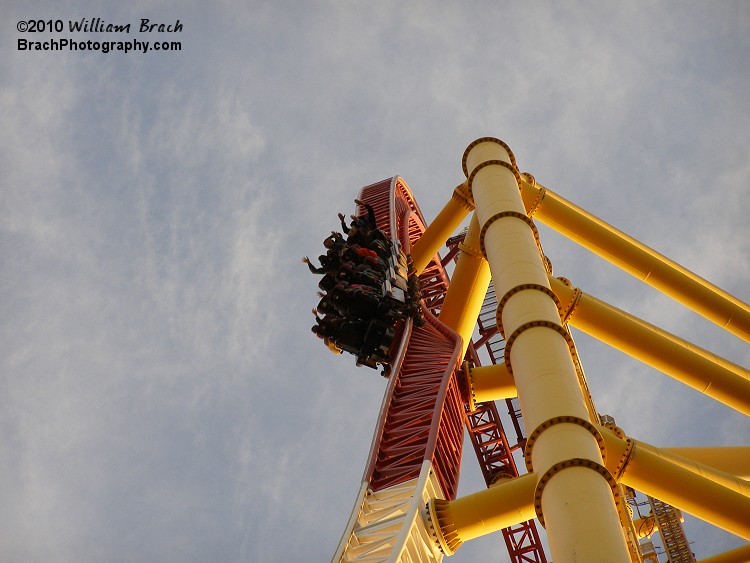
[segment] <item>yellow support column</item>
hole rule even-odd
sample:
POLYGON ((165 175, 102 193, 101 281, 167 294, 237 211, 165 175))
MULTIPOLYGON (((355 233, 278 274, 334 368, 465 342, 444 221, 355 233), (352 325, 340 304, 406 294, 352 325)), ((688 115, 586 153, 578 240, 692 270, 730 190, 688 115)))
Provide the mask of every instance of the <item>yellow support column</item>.
POLYGON ((514 377, 524 419, 528 428, 534 428, 527 446, 527 465, 540 476, 535 495, 537 515, 547 528, 552 558, 557 562, 631 562, 614 499, 617 484, 603 465, 601 436, 591 423, 572 359, 569 336, 561 324, 557 305, 550 289, 546 271, 535 240, 533 224, 526 214, 519 190, 520 180, 511 150, 503 142, 493 138, 482 138, 469 145, 464 155, 464 169, 468 174, 468 185, 482 230, 482 248, 489 263, 496 292, 499 297, 498 324, 506 338, 506 364, 514 377))
POLYGON ((668 295, 744 340, 750 342, 750 306, 683 267, 544 187, 537 184, 531 175, 524 174, 521 179, 522 196, 530 215, 584 247, 609 261, 635 277, 668 295))
POLYGON ((569 324, 711 397, 745 414, 750 416, 750 371, 684 340, 579 290, 574 289, 558 279, 550 278, 551 287, 559 299, 567 316, 566 320, 569 324))
POLYGON ((686 447, 662 448, 662 450, 668 453, 695 461, 701 464, 709 466, 747 481, 750 480, 750 446, 725 446, 723 447, 686 447))
POLYGON ((428 503, 427 512, 441 549, 447 555, 452 555, 464 542, 535 518, 534 495, 537 479, 536 474, 526 474, 497 483, 489 488, 451 501, 439 499, 433 499, 428 503))
POLYGON ((475 214, 471 221, 463 243, 459 245, 460 254, 440 313, 439 320, 459 334, 463 340, 461 358, 465 353, 469 343, 490 282, 490 271, 488 263, 481 254, 479 243, 480 228, 475 214))
POLYGON ((438 252, 447 239, 452 235, 469 212, 473 211, 473 205, 466 191, 465 183, 456 187, 451 198, 435 219, 430 224, 419 239, 414 244, 411 251, 412 262, 418 276, 438 252))
POLYGON ((478 403, 500 400, 510 398, 517 397, 517 393, 514 380, 507 368, 506 364, 498 364, 472 368, 470 370, 466 364, 464 367, 469 388, 470 410, 475 410, 478 403))
POLYGON ((607 447, 608 467, 621 483, 671 505, 745 539, 750 539, 750 483, 714 469, 686 459, 680 459, 653 446, 629 438, 624 439, 608 428, 600 428, 607 447))

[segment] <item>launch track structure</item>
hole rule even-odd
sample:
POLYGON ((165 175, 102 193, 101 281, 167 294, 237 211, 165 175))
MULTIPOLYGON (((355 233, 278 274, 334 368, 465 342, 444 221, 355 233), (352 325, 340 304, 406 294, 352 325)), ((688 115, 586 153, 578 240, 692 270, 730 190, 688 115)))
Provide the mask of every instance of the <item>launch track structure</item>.
MULTIPOLYGON (((453 554, 465 541, 500 530, 512 562, 547 562, 537 525, 545 526, 551 558, 556 562, 646 562, 627 502, 628 492, 640 491, 664 514, 674 507, 750 541, 750 446, 729 448, 658 448, 634 439, 596 410, 568 327, 574 326, 742 413, 750 416, 750 371, 582 292, 567 280, 554 278, 534 223, 537 219, 697 312, 750 343, 750 306, 540 185, 527 173, 519 173, 512 150, 501 140, 485 136, 468 145, 461 162, 466 178, 428 227, 407 182, 397 176, 361 188, 358 199, 373 206, 379 228, 410 254, 419 276, 425 324, 417 327, 408 318, 399 329, 391 353, 391 369, 359 492, 333 561, 431 562, 453 554), (465 430, 473 447, 488 489, 456 498, 465 430), (509 441, 496 406, 504 400, 516 437, 509 441), (473 213, 467 233, 453 235, 469 213, 473 213), (524 467, 519 472, 513 453, 523 452, 524 467), (455 259, 450 278, 445 267, 455 259), (438 254, 445 246, 449 250, 442 260, 438 254), (481 366, 480 354, 490 359, 481 366)), ((750 559, 750 544, 712 559, 726 563, 750 559)), ((666 542, 684 549, 684 535, 672 516, 666 542)))

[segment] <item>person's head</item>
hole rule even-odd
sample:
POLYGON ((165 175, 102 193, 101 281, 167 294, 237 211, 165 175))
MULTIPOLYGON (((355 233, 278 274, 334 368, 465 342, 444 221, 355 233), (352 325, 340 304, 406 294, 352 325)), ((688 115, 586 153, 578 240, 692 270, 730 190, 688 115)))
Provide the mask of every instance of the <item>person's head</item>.
POLYGON ((318 285, 320 289, 324 291, 331 291, 336 284, 336 276, 332 273, 326 273, 321 279, 318 285))
POLYGON ((346 247, 340 251, 340 258, 341 262, 346 262, 352 260, 354 253, 351 247, 346 247))
POLYGON ((328 296, 324 296, 319 302, 318 306, 316 308, 318 312, 325 314, 331 311, 331 307, 330 302, 328 296))

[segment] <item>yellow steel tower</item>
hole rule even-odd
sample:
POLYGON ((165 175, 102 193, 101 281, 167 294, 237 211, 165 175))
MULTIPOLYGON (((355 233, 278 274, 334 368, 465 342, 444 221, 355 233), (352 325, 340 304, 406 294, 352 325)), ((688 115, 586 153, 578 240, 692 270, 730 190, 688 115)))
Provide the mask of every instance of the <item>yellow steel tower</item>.
MULTIPOLYGON (((750 307, 703 279, 537 184, 531 175, 519 172, 512 150, 499 139, 486 137, 469 144, 462 159, 466 181, 456 188, 449 203, 411 247, 411 256, 417 272, 423 271, 466 216, 474 211, 438 319, 461 338, 460 358, 465 353, 490 281, 497 297, 496 324, 505 341, 504 364, 464 370, 470 401, 483 402, 517 396, 528 433, 524 454, 527 474, 501 479, 486 490, 448 501, 437 484, 410 494, 429 499, 422 513, 410 517, 411 527, 423 533, 393 533, 405 542, 434 541, 436 546, 422 549, 420 557, 403 555, 415 551, 397 546, 377 560, 437 560, 474 538, 536 517, 546 530, 554 563, 648 561, 650 556, 638 550, 638 536, 661 527, 664 534, 676 533, 668 527, 679 527, 679 514, 670 505, 750 541, 750 447, 718 448, 658 448, 631 438, 609 418, 600 416, 593 405, 568 327, 574 326, 744 414, 750 415, 750 371, 582 292, 565 279, 554 278, 540 244, 534 220, 541 221, 694 310, 743 340, 750 342, 750 307), (624 497, 633 489, 653 498, 653 517, 634 526, 624 497)), ((750 545, 710 560, 733 562, 750 561, 750 545)), ((352 542, 345 537, 336 556, 343 561, 361 560, 347 551, 352 542)))

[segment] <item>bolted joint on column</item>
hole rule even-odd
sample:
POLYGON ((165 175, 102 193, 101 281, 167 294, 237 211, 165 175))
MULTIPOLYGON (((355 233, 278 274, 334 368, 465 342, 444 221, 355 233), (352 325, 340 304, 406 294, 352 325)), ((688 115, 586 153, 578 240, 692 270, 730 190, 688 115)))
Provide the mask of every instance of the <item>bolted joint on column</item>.
POLYGON ((521 172, 521 194, 527 213, 530 217, 534 215, 544 200, 547 192, 547 189, 542 186, 538 186, 534 177, 530 172, 521 172))
POLYGON ((556 475, 566 469, 580 467, 593 470, 604 478, 610 487, 615 504, 619 503, 621 494, 619 485, 606 467, 589 459, 583 458, 571 458, 573 459, 564 460, 553 465, 540 477, 535 491, 534 500, 534 505, 537 518, 542 526, 546 528, 542 506, 543 491, 550 480, 556 475))
POLYGON ((466 389, 465 399, 469 412, 475 411, 479 402, 476 397, 476 393, 474 380, 471 368, 468 361, 464 361, 462 365, 463 379, 465 383, 466 389))
POLYGON ((581 299, 583 293, 581 289, 573 287, 572 283, 566 278, 562 277, 554 278, 561 283, 558 287, 566 288, 567 299, 565 303, 561 303, 559 294, 553 292, 555 295, 560 307, 560 314, 563 324, 568 324, 577 308, 581 299))
POLYGON ((467 182, 467 190, 473 201, 473 188, 474 180, 481 170, 493 166, 498 166, 506 169, 512 173, 516 182, 516 186, 520 192, 521 177, 516 168, 511 164, 502 160, 497 159, 487 160, 478 164, 473 170, 469 176, 467 182))
POLYGON ((501 478, 489 488, 451 501, 433 498, 426 505, 423 515, 428 532, 442 552, 447 555, 452 555, 464 542, 534 518, 534 493, 537 483, 537 474, 526 474, 519 477, 501 478))
POLYGON ((505 154, 506 160, 513 168, 517 170, 517 166, 515 157, 509 146, 501 140, 494 137, 481 137, 469 144, 465 150, 462 159, 462 168, 465 176, 468 178, 471 173, 478 162, 485 160, 492 160, 488 156, 493 156, 497 154, 497 147, 493 147, 492 144, 500 145, 505 154), (470 159, 470 154, 473 149, 477 149, 474 153, 470 159), (480 147, 484 143, 489 143, 484 147, 480 147))
POLYGON ((474 210, 474 203, 469 189, 466 180, 455 188, 453 193, 452 198, 463 205, 467 212, 470 212, 474 210))
POLYGON ((487 255, 485 241, 486 235, 489 228, 495 221, 508 217, 512 217, 520 220, 528 224, 536 236, 537 243, 538 245, 538 234, 532 220, 529 217, 522 213, 514 211, 505 211, 503 212, 494 214, 486 220, 482 226, 480 234, 480 246, 482 254, 486 259, 487 255))
POLYGON ((470 412, 474 411, 479 403, 494 401, 516 397, 515 383, 512 376, 504 364, 499 364, 470 368, 468 362, 464 362, 463 367, 464 380, 466 381, 468 407, 470 412))
POLYGON ((544 320, 534 320, 525 323, 519 326, 507 337, 504 352, 504 362, 512 376, 511 352, 514 343, 521 334, 528 330, 536 328, 547 328, 559 334, 565 341, 569 349, 572 350, 573 344, 572 338, 567 330, 557 322, 544 320))
POLYGON ((541 424, 531 432, 528 437, 524 449, 524 459, 528 472, 535 472, 532 461, 532 452, 535 444, 543 432, 550 428, 559 424, 570 424, 582 427, 590 433, 594 438, 598 446, 602 461, 606 464, 607 456, 607 449, 605 440, 602 434, 596 426, 589 421, 580 417, 570 416, 558 416, 549 419, 541 424))
POLYGON ((429 501, 425 507, 425 519, 427 523, 427 530, 442 553, 449 556, 454 554, 463 543, 459 535, 455 525, 449 518, 449 501, 435 498, 429 501))
POLYGON ((542 292, 551 298, 560 312, 560 303, 557 296, 548 286, 539 284, 528 283, 518 285, 508 290, 499 300, 496 310, 496 322, 498 330, 505 340, 507 341, 507 336, 504 329, 502 319, 502 313, 505 306, 511 297, 525 290, 534 290, 542 292))

